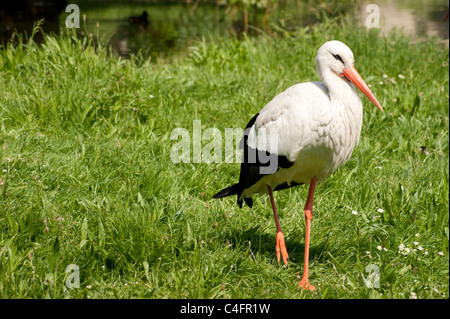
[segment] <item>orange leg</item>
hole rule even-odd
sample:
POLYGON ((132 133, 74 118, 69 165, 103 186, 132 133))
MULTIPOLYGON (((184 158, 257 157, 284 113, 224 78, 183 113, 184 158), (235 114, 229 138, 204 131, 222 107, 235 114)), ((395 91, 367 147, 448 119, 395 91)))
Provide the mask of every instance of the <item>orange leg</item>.
POLYGON ((316 186, 317 179, 315 176, 311 181, 309 189, 307 201, 304 208, 306 224, 305 244, 304 271, 303 276, 299 284, 299 288, 300 287, 307 290, 316 290, 315 286, 310 285, 308 278, 309 251, 310 238, 311 220, 313 215, 312 210, 314 191, 316 186))
POLYGON ((288 255, 283 234, 281 228, 278 218, 272 191, 271 187, 268 185, 266 185, 267 187, 271 203, 276 224, 277 231, 276 240, 276 245, 277 261, 280 262, 280 253, 282 257, 285 265, 287 266, 287 263, 288 255))

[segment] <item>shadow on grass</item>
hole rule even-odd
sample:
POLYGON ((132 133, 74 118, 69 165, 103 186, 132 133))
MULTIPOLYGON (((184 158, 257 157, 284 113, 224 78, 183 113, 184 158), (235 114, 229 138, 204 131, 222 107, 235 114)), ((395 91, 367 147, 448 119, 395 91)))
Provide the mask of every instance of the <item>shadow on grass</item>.
MULTIPOLYGON (((248 242, 250 242, 251 253, 255 256, 259 254, 275 261, 276 261, 276 251, 275 247, 276 243, 276 232, 275 228, 271 234, 261 226, 256 226, 243 231, 235 229, 230 233, 235 243, 235 247, 240 247, 249 246, 248 242)), ((304 244, 304 234, 299 236, 300 232, 295 232, 285 237, 285 242, 289 257, 289 262, 303 266, 305 245, 304 244)), ((327 241, 317 242, 319 243, 310 242, 310 260, 323 261, 324 253, 327 246, 327 241)))

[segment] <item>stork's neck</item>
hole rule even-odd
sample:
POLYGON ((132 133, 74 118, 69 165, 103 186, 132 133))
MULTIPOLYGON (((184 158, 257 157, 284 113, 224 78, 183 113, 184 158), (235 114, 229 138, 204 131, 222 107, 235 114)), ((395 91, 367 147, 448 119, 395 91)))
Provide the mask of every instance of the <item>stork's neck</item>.
POLYGON ((331 105, 331 111, 333 114, 333 120, 338 127, 343 127, 346 129, 337 131, 339 136, 334 136, 334 138, 345 142, 345 145, 342 145, 346 153, 342 158, 342 163, 338 163, 339 165, 345 162, 349 159, 354 148, 359 142, 363 116, 362 103, 360 98, 354 86, 347 80, 330 71, 331 72, 322 77, 323 82, 327 87, 331 105))
POLYGON ((334 110, 339 111, 346 113, 348 117, 349 116, 363 119, 362 118, 362 103, 360 98, 353 84, 352 84, 346 79, 338 75, 330 70, 326 70, 328 71, 322 73, 321 76, 323 82, 328 90, 330 100, 332 101, 334 105, 340 105, 343 110, 334 110))

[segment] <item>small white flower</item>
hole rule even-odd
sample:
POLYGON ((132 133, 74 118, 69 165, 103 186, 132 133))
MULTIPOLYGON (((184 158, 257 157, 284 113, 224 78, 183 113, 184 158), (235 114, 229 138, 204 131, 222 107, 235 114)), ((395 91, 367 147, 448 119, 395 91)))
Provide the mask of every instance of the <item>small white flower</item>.
POLYGON ((410 249, 408 248, 404 248, 404 251, 407 253, 411 252, 410 251, 410 249))
POLYGON ((423 250, 423 247, 422 246, 418 246, 418 250, 421 251, 423 250))
POLYGON ((415 237, 419 237, 420 236, 418 232, 417 234, 416 232, 415 237))
POLYGON ((413 299, 417 299, 417 296, 415 292, 411 292, 410 298, 413 299))
POLYGON ((442 252, 437 253, 441 256, 444 256, 444 253, 442 252))
POLYGON ((425 251, 424 254, 427 255, 428 255, 428 251, 425 251))
POLYGON ((404 250, 405 248, 404 244, 400 244, 399 246, 399 250, 404 250))
POLYGON ((385 74, 384 73, 383 78, 387 78, 388 76, 385 74))
POLYGON ((401 74, 400 74, 397 76, 401 79, 405 79, 405 77, 401 74))
POLYGON ((91 289, 92 287, 92 285, 87 285, 86 287, 87 289, 91 289))
POLYGON ((359 213, 357 211, 353 210, 352 213, 353 215, 357 215, 359 213))
POLYGON ((384 213, 384 210, 382 208, 378 208, 377 211, 377 212, 382 213, 384 213))
POLYGON ((8 171, 5 169, 3 169, 3 173, 6 173, 8 171))
POLYGON ((382 250, 382 246, 378 245, 380 246, 377 246, 377 249, 381 251, 382 250))
POLYGON ((388 251, 388 250, 385 246, 383 249, 384 251, 388 251))
POLYGON ((420 243, 418 242, 414 242, 414 246, 415 244, 416 246, 420 243))

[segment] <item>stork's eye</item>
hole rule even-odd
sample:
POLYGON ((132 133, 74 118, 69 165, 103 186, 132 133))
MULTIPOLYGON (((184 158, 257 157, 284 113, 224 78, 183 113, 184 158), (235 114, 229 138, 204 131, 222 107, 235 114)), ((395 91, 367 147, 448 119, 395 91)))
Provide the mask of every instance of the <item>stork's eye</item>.
POLYGON ((340 56, 341 55, 336 55, 332 54, 335 59, 338 60, 344 64, 344 62, 340 56))

